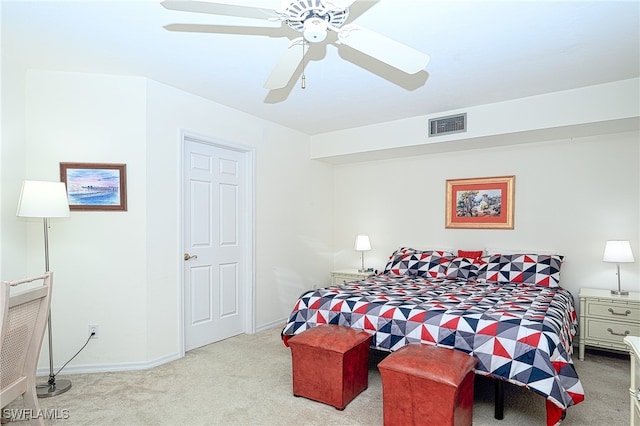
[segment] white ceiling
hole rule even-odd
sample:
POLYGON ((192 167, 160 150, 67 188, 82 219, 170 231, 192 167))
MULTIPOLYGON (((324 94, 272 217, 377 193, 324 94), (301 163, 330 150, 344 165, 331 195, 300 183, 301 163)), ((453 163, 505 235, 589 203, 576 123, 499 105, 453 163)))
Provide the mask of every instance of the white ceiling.
POLYGON ((300 72, 285 89, 270 91, 263 89, 263 84, 279 56, 291 40, 300 35, 286 26, 275 29, 243 29, 228 27, 201 32, 169 32, 164 26, 174 23, 208 24, 212 18, 207 15, 166 10, 158 1, 1 1, 3 72, 10 65, 30 68, 138 76, 143 76, 300 131, 310 135, 415 116, 434 114, 462 108, 636 77, 640 76, 640 1, 584 1, 470 1, 360 0, 352 6, 350 20, 429 54, 431 58, 426 70, 414 75, 406 75, 346 47, 332 43, 312 46, 305 69, 306 89, 300 89, 300 72))

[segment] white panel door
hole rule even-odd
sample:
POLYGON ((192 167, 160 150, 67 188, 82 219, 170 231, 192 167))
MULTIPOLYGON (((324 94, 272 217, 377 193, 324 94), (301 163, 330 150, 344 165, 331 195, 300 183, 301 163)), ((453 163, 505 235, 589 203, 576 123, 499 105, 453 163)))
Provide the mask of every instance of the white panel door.
POLYGON ((242 152, 185 139, 184 150, 184 263, 184 302, 185 350, 189 350, 242 333, 245 329, 245 305, 247 286, 245 250, 246 232, 245 216, 241 210, 246 208, 246 194, 245 165, 242 152))

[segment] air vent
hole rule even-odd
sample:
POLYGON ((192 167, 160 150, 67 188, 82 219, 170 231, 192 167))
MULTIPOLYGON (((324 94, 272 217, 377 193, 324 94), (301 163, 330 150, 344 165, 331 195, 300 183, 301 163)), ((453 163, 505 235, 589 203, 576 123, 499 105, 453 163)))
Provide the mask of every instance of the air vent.
POLYGON ((461 132, 466 132, 466 123, 467 113, 462 114, 438 118, 429 120, 429 137, 461 132))

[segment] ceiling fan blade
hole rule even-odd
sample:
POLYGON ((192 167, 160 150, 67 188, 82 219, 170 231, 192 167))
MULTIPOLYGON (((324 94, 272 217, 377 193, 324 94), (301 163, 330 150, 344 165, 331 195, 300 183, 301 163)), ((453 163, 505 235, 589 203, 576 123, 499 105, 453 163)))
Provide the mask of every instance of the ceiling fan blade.
POLYGON ((174 23, 165 25, 164 28, 169 31, 188 32, 215 32, 220 29, 226 27, 264 28, 281 28, 281 22, 275 21, 258 20, 246 18, 239 18, 224 16, 218 16, 213 20, 209 20, 210 23, 204 24, 198 24, 174 23))
POLYGON ((279 59, 264 85, 264 88, 271 90, 285 87, 287 85, 309 49, 308 43, 304 43, 302 36, 293 40, 288 47, 283 53, 279 59))
POLYGON ((378 33, 354 24, 342 26, 338 33, 338 41, 350 47, 376 59, 409 74, 414 74, 424 69, 427 65, 430 59, 428 55, 415 49, 391 39, 378 33))
POLYGON ((280 6, 280 0, 257 0, 195 1, 166 0, 160 3, 167 9, 171 10, 220 15, 244 18, 268 20, 273 19, 279 20, 280 16, 276 11, 280 6))
POLYGON ((321 0, 322 5, 326 8, 330 10, 336 11, 340 11, 348 8, 357 0, 321 0))

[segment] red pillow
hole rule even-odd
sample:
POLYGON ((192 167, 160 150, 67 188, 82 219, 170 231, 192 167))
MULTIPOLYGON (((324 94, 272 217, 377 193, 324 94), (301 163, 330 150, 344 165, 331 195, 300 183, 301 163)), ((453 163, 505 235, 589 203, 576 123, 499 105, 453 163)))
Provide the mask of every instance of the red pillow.
POLYGON ((483 254, 483 250, 472 251, 466 250, 458 250, 458 257, 463 257, 467 258, 476 259, 482 257, 483 254))

